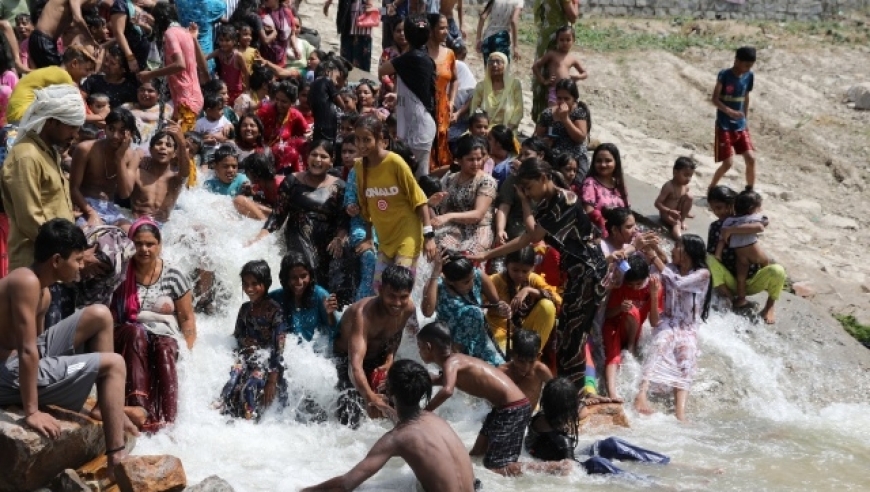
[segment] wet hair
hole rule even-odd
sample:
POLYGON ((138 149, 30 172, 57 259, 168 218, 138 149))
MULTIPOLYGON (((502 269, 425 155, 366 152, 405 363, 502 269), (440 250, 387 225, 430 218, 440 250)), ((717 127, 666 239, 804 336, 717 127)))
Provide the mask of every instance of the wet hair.
MULTIPOLYGON (((707 253, 704 241, 701 237, 694 234, 683 234, 680 239, 684 253, 688 256, 691 261, 693 270, 700 269, 710 270, 707 264, 707 253)), ((701 314, 701 319, 706 321, 708 317, 713 289, 712 280, 712 275, 708 275, 710 279, 701 314)))
POLYGON ((474 265, 471 260, 470 260, 463 255, 456 252, 448 252, 444 261, 442 268, 442 272, 446 280, 450 282, 455 282, 467 279, 474 271, 474 265))
POLYGON ((623 174, 623 168, 619 151, 615 144, 609 143, 601 143, 596 148, 593 154, 589 172, 586 177, 598 177, 598 172, 595 164, 597 156, 602 152, 606 151, 610 153, 614 160, 614 164, 613 176, 616 187, 623 197, 627 199, 628 195, 623 174))
POLYGON ((453 156, 455 159, 460 160, 469 155, 476 150, 481 150, 484 154, 488 153, 489 148, 487 142, 484 138, 469 134, 461 136, 457 142, 456 151, 453 156))
POLYGON ((253 121, 258 130, 259 134, 256 140, 256 146, 264 146, 264 131, 265 133, 264 125, 255 112, 249 111, 240 117, 235 126, 236 139, 241 142, 241 126, 244 120, 249 119, 253 121))
POLYGON ((277 96, 277 93, 281 93, 285 94, 290 101, 291 104, 295 104, 298 100, 299 88, 297 84, 289 80, 284 80, 277 84, 274 91, 277 96))
POLYGON ((425 176, 420 176, 417 180, 420 187, 426 196, 429 197, 433 196, 434 194, 442 191, 442 186, 440 180, 432 176, 428 175, 423 175, 425 176))
POLYGON ((84 18, 86 25, 90 28, 100 28, 106 25, 106 21, 98 15, 85 15, 84 18))
POLYGON ((255 152, 244 158, 241 163, 241 167, 245 169, 246 176, 253 180, 272 181, 275 176, 275 170, 273 160, 271 156, 255 152))
POLYGON ((282 259, 279 272, 279 282, 283 290, 285 305, 302 308, 311 308, 313 294, 317 281, 316 272, 304 255, 300 253, 291 251, 286 254, 282 259), (308 272, 310 280, 308 285, 302 293, 300 306, 295 306, 295 298, 293 292, 293 288, 289 280, 290 272, 297 267, 302 267, 308 272))
POLYGON ((243 30, 248 30, 252 32, 252 35, 254 30, 252 26, 246 22, 235 22, 233 24, 240 38, 243 30))
POLYGON ((698 163, 693 157, 682 156, 677 158, 673 166, 673 170, 676 171, 688 169, 694 170, 698 167, 698 163))
POLYGON ((746 190, 739 193, 734 200, 734 211, 737 216, 749 215, 754 208, 761 206, 762 202, 762 198, 756 191, 746 190))
POLYGON ((162 40, 164 34, 169 28, 172 22, 178 22, 178 15, 176 7, 173 3, 167 2, 157 2, 155 6, 151 9, 151 13, 154 19, 153 34, 153 39, 162 40))
POLYGON ((516 182, 520 183, 539 179, 544 176, 553 181, 558 186, 563 188, 567 187, 563 176, 558 172, 553 170, 551 165, 542 159, 536 158, 529 158, 522 161, 516 172, 516 182))
POLYGON ((369 114, 361 115, 354 124, 354 130, 364 130, 370 132, 376 140, 382 140, 384 132, 384 124, 377 116, 369 114))
POLYGON ((243 280, 246 275, 249 275, 253 277, 257 283, 264 285, 267 292, 272 283, 271 270, 268 263, 264 260, 253 260, 246 263, 241 269, 240 276, 243 280))
POLYGON ((238 32, 236 28, 231 24, 223 24, 218 27, 216 34, 216 39, 224 38, 228 38, 234 41, 238 39, 238 32))
POLYGON ((314 149, 321 148, 331 157, 334 155, 334 145, 331 140, 323 139, 319 139, 312 141, 308 147, 308 151, 306 154, 306 159, 314 149))
POLYGON ((576 34, 572 25, 570 24, 565 24, 556 30, 555 34, 554 34, 552 39, 557 39, 562 34, 569 31, 572 35, 572 39, 576 39, 576 34))
POLYGON ((27 22, 32 23, 32 19, 30 14, 28 13, 20 13, 15 16, 15 20, 14 18, 16 24, 22 22, 26 20, 27 22))
POLYGON ((601 212, 605 220, 605 228, 609 234, 613 234, 613 230, 621 228, 633 214, 630 208, 624 207, 615 207, 611 208, 606 208, 601 212))
POLYGON ((737 49, 735 55, 736 60, 744 62, 755 62, 757 58, 756 48, 749 46, 744 46, 737 49))
POLYGON ((135 233, 130 239, 134 240, 135 236, 141 233, 148 233, 154 236, 158 243, 158 244, 162 244, 162 235, 159 227, 153 224, 149 223, 143 223, 136 228, 135 233))
POLYGON ((526 246, 519 250, 507 254, 505 258, 505 264, 518 263, 527 266, 536 266, 537 255, 534 249, 530 246, 526 246))
POLYGON ((537 360, 538 354, 540 350, 541 338, 537 332, 530 330, 521 328, 514 331, 511 341, 511 354, 513 359, 530 359, 537 360))
POLYGON ((451 349, 453 341, 450 328, 446 322, 438 320, 430 323, 424 326, 417 335, 417 339, 420 341, 427 342, 440 349, 451 349))
POLYGON ((205 96, 203 108, 204 110, 219 109, 224 106, 224 102, 223 98, 219 95, 215 93, 210 93, 205 96))
POLYGON ((624 273, 623 280, 625 282, 635 282, 647 279, 650 275, 650 271, 648 263, 642 256, 635 254, 629 255, 626 260, 631 268, 628 271, 624 273))
POLYGON ((189 131, 184 134, 185 139, 189 139, 198 147, 198 151, 195 155, 203 156, 205 152, 203 144, 204 135, 200 132, 194 131, 189 131))
POLYGON ((87 104, 92 104, 103 101, 106 102, 110 102, 109 96, 103 93, 92 93, 87 95, 87 104))
POLYGON ((413 290, 414 284, 414 274, 409 268, 393 264, 388 266, 387 266, 382 275, 381 284, 382 284, 381 288, 388 286, 394 291, 398 292, 407 291, 409 292, 413 290))
POLYGON ((404 28, 405 37, 412 49, 417 49, 425 45, 429 40, 431 32, 429 23, 425 15, 421 14, 415 14, 405 19, 404 28))
POLYGON ((327 56, 327 58, 323 60, 318 65, 315 71, 315 77, 319 78, 327 75, 333 72, 337 71, 342 78, 345 78, 352 67, 348 61, 339 56, 334 55, 332 56, 327 56))
POLYGON ((334 145, 334 149, 333 162, 337 165, 344 166, 344 161, 342 156, 345 147, 350 146, 355 146, 355 142, 353 138, 348 138, 343 140, 337 141, 334 145))
POLYGON ((398 140, 390 142, 389 150, 401 157, 411 170, 411 174, 415 176, 419 164, 411 149, 406 142, 398 140))
POLYGON ((251 90, 258 90, 269 84, 274 78, 274 73, 272 69, 264 65, 254 65, 249 78, 249 86, 251 90))
POLYGON ((178 143, 170 132, 164 128, 163 128, 156 131, 152 136, 149 142, 149 149, 154 147, 158 141, 167 136, 172 143, 174 149, 178 149, 178 143))
POLYGON ((83 47, 77 46, 70 46, 66 48, 62 57, 62 62, 64 65, 68 65, 75 61, 82 63, 92 63, 96 66, 96 61, 83 47))
POLYGON ((728 205, 733 205, 738 193, 727 186, 722 185, 718 185, 709 189, 706 197, 708 202, 717 202, 724 203, 728 205))
POLYGON ((339 96, 349 98, 356 102, 358 102, 359 98, 354 90, 349 87, 345 87, 338 92, 339 96))
POLYGON ((425 399, 427 405, 432 395, 432 379, 425 367, 416 361, 408 359, 403 359, 395 362, 390 368, 387 375, 387 382, 389 390, 397 405, 399 413, 403 420, 412 418, 420 413, 420 401, 425 399))
POLYGON ((510 154, 516 155, 519 154, 519 149, 517 148, 515 134, 511 128, 503 124, 499 124, 492 127, 489 131, 488 135, 505 150, 510 154))
POLYGON ((112 56, 118 60, 121 67, 125 75, 129 74, 131 71, 129 67, 128 62, 120 46, 116 43, 117 44, 113 44, 106 49, 106 54, 112 56))
POLYGON ((125 130, 127 130, 131 132, 133 142, 138 143, 141 141, 141 136, 137 126, 136 119, 130 110, 120 107, 118 107, 111 110, 106 117, 105 121, 106 127, 121 122, 125 130))
POLYGON ((550 148, 542 138, 532 136, 522 141, 520 152, 524 146, 538 154, 540 158, 549 163, 553 160, 550 148))
POLYGON ((312 54, 316 55, 319 61, 322 61, 330 55, 325 51, 320 49, 313 49, 309 54, 309 58, 311 54, 312 54))
POLYGON ((572 381, 564 377, 560 377, 551 380, 546 383, 543 389, 540 400, 540 406, 550 427, 556 430, 561 430, 566 432, 571 440, 576 443, 579 433, 578 417, 580 403, 577 388, 572 381))
POLYGON ((46 262, 56 254, 63 259, 68 259, 73 253, 83 251, 89 247, 84 232, 68 219, 56 218, 48 221, 39 227, 34 244, 34 262, 38 264, 46 262))
POLYGON ((212 160, 211 161, 215 166, 219 163, 225 159, 230 157, 235 158, 238 163, 239 150, 234 144, 228 143, 224 143, 219 146, 215 151, 212 156, 212 160))

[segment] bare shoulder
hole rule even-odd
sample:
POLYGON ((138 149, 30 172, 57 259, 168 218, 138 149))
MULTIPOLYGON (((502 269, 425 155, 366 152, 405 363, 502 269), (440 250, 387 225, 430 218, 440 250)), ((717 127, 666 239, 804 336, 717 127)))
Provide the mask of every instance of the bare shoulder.
POLYGON ((537 361, 535 365, 535 374, 536 378, 542 382, 546 382, 554 378, 553 377, 552 373, 547 365, 540 361, 537 361))

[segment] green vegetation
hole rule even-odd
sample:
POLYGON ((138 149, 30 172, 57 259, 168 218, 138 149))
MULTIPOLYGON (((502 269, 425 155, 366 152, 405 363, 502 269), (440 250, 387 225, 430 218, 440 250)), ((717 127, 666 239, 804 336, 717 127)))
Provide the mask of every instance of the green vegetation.
POLYGON ((835 315, 835 317, 841 324, 845 330, 857 340, 866 346, 870 347, 870 326, 862 324, 852 315, 835 315))

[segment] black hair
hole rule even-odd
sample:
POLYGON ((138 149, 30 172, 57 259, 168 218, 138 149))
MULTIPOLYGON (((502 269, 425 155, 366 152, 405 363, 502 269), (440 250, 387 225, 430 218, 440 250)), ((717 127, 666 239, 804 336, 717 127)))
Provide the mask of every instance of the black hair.
POLYGON ((347 97, 357 102, 359 99, 355 91, 349 87, 346 87, 341 89, 338 93, 340 96, 347 97))
POLYGON ((513 359, 530 359, 537 360, 538 354, 540 350, 541 342, 541 337, 537 332, 523 328, 514 331, 511 342, 511 354, 513 359))
POLYGON ((560 35, 566 32, 570 32, 572 35, 572 39, 576 39, 576 34, 572 25, 570 24, 565 24, 557 29, 552 39, 557 40, 560 35))
POLYGON ((682 156, 677 158, 673 166, 674 171, 689 169, 694 170, 698 168, 698 162, 694 158, 686 156, 682 156))
POLYGON ((284 93, 289 99, 291 104, 295 104, 298 99, 299 90, 299 86, 295 83, 289 80, 284 80, 277 84, 274 90, 275 94, 279 93, 284 93))
POLYGON ((561 173, 554 171, 549 163, 539 158, 529 158, 522 161, 516 172, 516 182, 519 183, 539 179, 543 176, 547 177, 555 183, 558 187, 567 188, 564 178, 561 173))
POLYGON ((238 163, 238 158, 239 152, 238 148, 234 144, 228 143, 224 143, 219 146, 212 155, 211 162, 216 166, 220 162, 225 159, 229 157, 234 157, 238 163))
POLYGON ((387 375, 387 383, 389 391, 397 405, 397 410, 401 419, 406 420, 413 418, 420 413, 420 401, 425 399, 427 405, 432 395, 432 378, 424 366, 417 362, 409 359, 403 359, 395 362, 390 368, 387 375))
POLYGON ((217 28, 215 39, 218 40, 223 37, 228 38, 233 40, 237 40, 238 36, 238 32, 236 28, 231 24, 222 24, 217 28))
POLYGON ((440 349, 451 349, 453 341, 450 328, 446 322, 438 320, 430 323, 424 326, 417 335, 418 340, 430 343, 440 349))
POLYGON ((149 223, 145 223, 138 226, 135 230, 135 234, 129 238, 132 240, 137 235, 141 232, 148 233, 154 236, 158 243, 158 244, 162 244, 162 235, 159 227, 153 224, 149 223))
POLYGON ((56 253, 63 259, 68 259, 73 253, 83 251, 88 248, 87 240, 82 230, 69 220, 61 218, 56 218, 48 221, 39 227, 34 244, 34 263, 39 264, 49 261, 56 253))
POLYGON ((749 46, 744 46, 737 49, 735 56, 736 60, 744 62, 755 62, 757 57, 756 48, 749 46))
POLYGON ((534 136, 522 140, 521 147, 525 147, 533 151, 538 154, 540 158, 549 163, 552 161, 552 156, 550 148, 543 139, 534 136))
POLYGON ((176 7, 172 2, 157 2, 155 6, 151 9, 151 13, 154 19, 153 32, 153 39, 162 40, 165 33, 173 22, 178 22, 178 15, 176 7))
POLYGON ((582 170, 580 167, 580 163, 576 156, 569 152, 558 152, 553 159, 553 167, 560 172, 572 162, 577 165, 577 176, 574 181, 581 181, 586 177, 582 175, 582 170))
POLYGON ((456 252, 447 252, 442 268, 442 272, 446 280, 452 282, 463 281, 473 274, 474 268, 474 263, 463 255, 456 252))
POLYGON ((382 275, 381 283, 382 287, 386 286, 390 287, 393 291, 399 292, 406 291, 410 292, 414 286, 414 274, 409 268, 393 264, 388 266, 387 266, 382 275))
POLYGON ((344 164, 342 155, 345 146, 355 146, 355 140, 352 138, 347 138, 343 140, 336 141, 334 145, 334 149, 333 162, 339 165, 343 166, 344 164))
POLYGON ((105 121, 106 127, 108 127, 118 122, 122 123, 123 127, 131 133, 133 142, 138 143, 141 141, 141 136, 137 126, 136 119, 130 110, 122 107, 118 107, 111 110, 106 117, 105 121))
POLYGON ((311 54, 315 54, 320 62, 321 61, 322 61, 329 56, 329 55, 330 54, 323 50, 319 49, 313 49, 309 54, 309 58, 311 54))
POLYGON ((457 159, 462 159, 476 150, 480 150, 487 154, 489 150, 487 142, 484 138, 469 134, 460 137, 457 142, 456 151, 452 156, 457 159))
POLYGON ((363 78, 365 79, 360 79, 357 85, 354 90, 354 91, 358 90, 360 86, 367 86, 372 94, 373 98, 377 99, 377 90, 379 86, 375 82, 370 79, 363 78))
POLYGON ((426 20, 429 25, 430 29, 430 35, 438 26, 442 18, 447 18, 443 14, 435 12, 436 13, 430 13, 426 14, 426 20))
POLYGON ((416 175, 419 164, 411 148, 406 142, 400 140, 390 141, 389 150, 402 158, 402 159, 408 166, 411 171, 412 175, 416 175))
POLYGON ((275 170, 273 160, 271 156, 255 152, 244 158, 240 164, 245 170, 246 176, 253 180, 272 181, 275 176, 275 170))
POLYGON ((169 137, 169 141, 171 141, 174 148, 177 149, 178 147, 178 143, 175 139, 174 135, 164 128, 161 128, 154 133, 151 138, 149 142, 149 148, 154 147, 159 140, 165 137, 169 137))
POLYGON ((617 189, 627 201, 628 194, 625 183, 621 158, 619 151, 615 144, 611 143, 601 143, 596 148, 592 157, 592 162, 587 176, 596 177, 599 175, 595 164, 597 156, 602 152, 608 152, 612 155, 614 162, 613 178, 617 189))
POLYGON ((80 46, 71 46, 66 48, 62 57, 62 62, 64 65, 68 65, 75 61, 82 63, 92 63, 96 65, 94 58, 80 46))
POLYGON ((728 205, 733 205, 737 196, 737 192, 726 186, 722 185, 718 185, 709 189, 706 197, 708 202, 717 202, 724 203, 728 205))
POLYGON ((258 90, 265 86, 274 79, 274 72, 270 67, 263 65, 254 65, 249 78, 249 88, 254 91, 258 90))
POLYGON ((442 191, 441 180, 429 175, 425 175, 421 176, 417 179, 418 184, 426 196, 429 197, 433 196, 434 194, 442 191))
POLYGON ((243 280, 245 275, 249 275, 253 277, 257 283, 264 285, 267 292, 272 283, 271 270, 268 263, 264 260, 253 260, 246 263, 241 269, 240 276, 243 280))
POLYGON ((516 263, 522 264, 528 266, 535 266, 537 257, 535 250, 531 246, 527 246, 515 251, 507 254, 505 258, 505 264, 516 263))
POLYGON ((623 280, 625 282, 635 282, 644 280, 650 277, 650 272, 649 265, 647 262, 642 256, 634 254, 629 256, 626 260, 630 268, 627 272, 624 273, 623 280))
POLYGON ((307 149, 306 159, 308 154, 312 151, 317 148, 322 148, 331 158, 334 154, 334 146, 333 141, 325 139, 318 139, 311 142, 307 149))
POLYGON ((84 17, 86 25, 90 28, 99 28, 105 26, 107 21, 98 15, 88 15, 84 17))
POLYGON ((109 96, 103 93, 90 93, 87 97, 86 101, 89 105, 99 101, 105 101, 110 102, 109 96))
POLYGON ((560 377, 551 380, 546 383, 543 389, 540 400, 540 406, 550 427, 565 432, 576 445, 579 433, 579 424, 578 420, 580 403, 577 388, 572 381, 564 377, 560 377))
MULTIPOLYGON (((705 269, 709 271, 707 263, 707 253, 704 241, 701 237, 694 234, 683 234, 680 239, 684 253, 688 256, 692 263, 692 270, 705 269)), ((709 275, 710 281, 706 293, 701 315, 701 319, 706 321, 708 317, 710 307, 713 288, 712 281, 712 275, 709 275)))
POLYGON ((469 127, 473 126, 478 123, 482 120, 486 120, 489 124, 489 116, 484 110, 480 110, 473 111, 468 120, 469 127))
POLYGON ((612 230, 620 228, 625 224, 629 217, 633 216, 631 209, 626 207, 615 207, 611 208, 606 208, 601 212, 605 220, 605 229, 611 234, 613 234, 612 230))
POLYGON ((734 200, 734 211, 737 216, 749 215, 754 208, 761 206, 762 202, 762 198, 756 191, 746 190, 739 193, 734 200))
POLYGON ((345 78, 352 66, 347 60, 339 56, 333 55, 334 56, 329 56, 319 64, 318 65, 315 71, 315 77, 319 78, 325 76, 334 71, 338 71, 341 77, 345 78))
POLYGON ((355 127, 357 122, 361 116, 358 112, 350 112, 348 113, 344 113, 340 118, 340 123, 349 123, 350 125, 355 127))
POLYGON ((509 127, 499 123, 491 128, 488 135, 506 151, 510 154, 515 155, 519 153, 519 149, 516 146, 516 139, 513 130, 509 127))
POLYGON ((16 24, 23 21, 23 20, 27 20, 28 22, 32 23, 32 18, 30 14, 28 13, 20 13, 16 15, 14 19, 16 24))
POLYGON ((222 80, 218 78, 214 78, 207 81, 202 85, 202 93, 206 98, 210 95, 218 95, 224 87, 227 87, 226 83, 222 80))
POLYGON ((260 147, 264 146, 264 131, 265 133, 264 125, 256 113, 252 111, 249 111, 241 116, 238 120, 235 126, 236 141, 241 141, 241 126, 244 120, 251 119, 257 128, 259 134, 257 138, 256 145, 260 147))
POLYGON ((397 117, 394 113, 390 113, 388 117, 386 118, 384 122, 387 127, 396 127, 398 123, 397 117))
POLYGON ((426 44, 429 40, 431 31, 428 20, 424 14, 415 14, 405 19, 404 27, 405 37, 408 42, 410 47, 414 49, 418 49, 426 44))
POLYGON ((203 156, 205 154, 205 150, 203 144, 204 135, 200 132, 194 131, 189 131, 184 134, 185 139, 191 140, 198 147, 198 151, 195 155, 203 156))
POLYGON ((317 281, 316 272, 305 256, 298 252, 290 251, 282 259, 279 274, 279 282, 282 287, 285 305, 302 308, 311 308, 313 294, 317 281), (297 267, 302 267, 308 272, 310 280, 308 285, 301 295, 301 306, 295 306, 295 297, 293 293, 293 288, 289 280, 290 272, 297 267))
POLYGON ((129 67, 128 62, 120 46, 116 43, 109 46, 106 50, 106 54, 115 57, 119 62, 120 66, 123 70, 125 75, 129 74, 131 71, 129 67))
POLYGON ((576 82, 572 79, 562 79, 556 82, 554 89, 556 91, 563 90, 569 93, 569 94, 575 101, 578 106, 583 109, 586 116, 584 119, 587 125, 587 136, 590 133, 592 128, 591 113, 590 109, 587 104, 580 99, 579 89, 576 82))
POLYGON ((224 105, 224 101, 222 97, 218 94, 214 93, 207 93, 204 99, 203 109, 208 110, 218 108, 222 108, 224 105))

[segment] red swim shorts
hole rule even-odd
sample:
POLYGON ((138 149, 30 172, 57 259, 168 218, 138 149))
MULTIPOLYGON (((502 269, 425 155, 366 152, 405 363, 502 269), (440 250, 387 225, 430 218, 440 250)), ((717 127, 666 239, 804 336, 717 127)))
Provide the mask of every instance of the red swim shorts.
POLYGON ((715 132, 715 139, 714 143, 715 151, 715 162, 721 162, 735 155, 742 155, 749 151, 754 149, 748 129, 739 131, 723 130, 717 124, 715 132))

